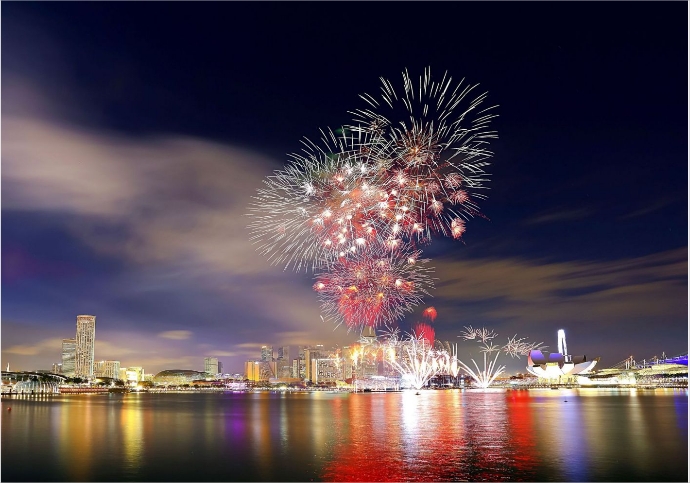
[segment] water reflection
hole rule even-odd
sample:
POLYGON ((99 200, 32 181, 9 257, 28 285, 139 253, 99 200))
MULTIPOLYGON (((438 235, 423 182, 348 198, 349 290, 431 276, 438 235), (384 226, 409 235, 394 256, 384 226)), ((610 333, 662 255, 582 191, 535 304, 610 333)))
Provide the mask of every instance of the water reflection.
POLYGON ((130 475, 134 476, 141 463, 143 452, 143 438, 144 431, 142 419, 143 415, 133 398, 129 398, 125 404, 120 404, 121 407, 119 416, 120 428, 120 434, 122 435, 123 463, 125 471, 130 475))
POLYGON ((435 391, 351 394, 308 393, 87 395, 46 398, 11 398, 12 412, 2 413, 2 479, 13 481, 278 481, 504 481, 599 481, 603 480, 678 481, 687 477, 687 391, 599 391, 591 389, 564 391, 435 391))
POLYGON ((418 395, 411 390, 394 397, 384 394, 363 394, 350 399, 350 432, 340 439, 334 450, 333 460, 325 465, 322 477, 327 480, 340 481, 419 481, 494 480, 505 479, 520 473, 515 466, 514 451, 509 428, 504 392, 425 391, 418 395))

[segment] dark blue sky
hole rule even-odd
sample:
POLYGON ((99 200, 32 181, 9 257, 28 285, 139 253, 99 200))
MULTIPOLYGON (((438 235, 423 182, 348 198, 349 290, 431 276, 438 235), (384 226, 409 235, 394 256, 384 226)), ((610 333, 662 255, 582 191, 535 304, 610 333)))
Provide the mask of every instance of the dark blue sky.
POLYGON ((364 105, 357 95, 378 90, 380 76, 398 81, 404 69, 417 76, 426 65, 489 90, 489 104, 499 104, 489 197, 480 206, 490 220, 472 219, 463 243, 436 239, 428 249, 439 282, 430 303, 438 307, 437 336, 454 341, 464 324, 493 326, 503 337, 517 333, 555 346, 557 329, 565 328, 572 352, 603 356, 602 365, 613 364, 632 354, 640 358, 687 351, 688 126, 687 121, 687 2, 544 3, 412 3, 153 3, 5 3, 2 19, 2 358, 19 369, 43 368, 60 359, 59 338, 73 336, 76 314, 97 314, 97 359, 114 358, 151 372, 174 367, 201 369, 204 355, 216 354, 234 371, 263 344, 349 343, 357 336, 322 324, 310 276, 272 268, 247 242, 245 210, 262 177, 283 165, 302 137, 318 138, 318 129, 349 122, 348 112, 364 105))

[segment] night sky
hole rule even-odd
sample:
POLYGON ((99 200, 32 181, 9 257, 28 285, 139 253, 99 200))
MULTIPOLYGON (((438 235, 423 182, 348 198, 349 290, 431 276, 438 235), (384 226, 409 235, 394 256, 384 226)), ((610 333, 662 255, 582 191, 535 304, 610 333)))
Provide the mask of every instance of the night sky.
MULTIPOLYGON (((435 269, 436 291, 399 325, 406 331, 428 304, 437 307, 436 338, 460 343, 461 355, 477 348, 457 338, 464 325, 491 327, 503 338, 517 334, 556 349, 556 330, 565 328, 570 353, 602 357, 600 367, 608 367, 633 354, 637 359, 687 352, 688 163, 688 4, 684 2, 286 3, 47 3, 2 4, 2 366, 17 370, 48 369, 61 358, 61 338, 74 337, 77 314, 97 315, 95 360, 119 359, 123 366, 143 366, 147 373, 174 368, 202 370, 204 356, 218 356, 228 372, 241 372, 243 360, 259 357, 260 345, 291 345, 294 358, 299 344, 349 345, 359 335, 323 322, 311 274, 287 272, 268 263, 249 241, 247 207, 264 177, 283 166, 302 138, 319 139, 319 128, 336 128, 352 119, 347 112, 365 106, 358 95, 378 92, 380 76, 399 84, 404 68, 416 77, 428 66, 439 78, 446 71, 489 92, 488 105, 498 104, 489 196, 479 206, 488 219, 472 218, 462 242, 437 237, 425 251, 435 269)), ((511 363, 510 370, 524 368, 525 360, 511 363)))

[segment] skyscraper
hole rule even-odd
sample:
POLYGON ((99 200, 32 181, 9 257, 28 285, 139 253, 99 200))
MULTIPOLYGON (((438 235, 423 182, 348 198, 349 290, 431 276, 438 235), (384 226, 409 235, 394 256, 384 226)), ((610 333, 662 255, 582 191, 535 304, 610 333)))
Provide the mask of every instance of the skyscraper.
POLYGON ((278 348, 276 364, 276 376, 280 378, 288 378, 292 377, 292 364, 290 360, 289 346, 282 346, 278 348))
POLYGON ((62 372, 65 376, 70 377, 74 377, 75 373, 76 344, 76 339, 73 338, 69 339, 62 339, 62 372))
POLYGON ((274 361, 273 360, 273 347, 271 346, 262 346, 261 351, 261 361, 268 362, 274 361))
POLYGON ((219 363, 217 357, 206 357, 204 360, 204 371, 208 374, 215 375, 219 373, 219 363))
POLYGON ((94 355, 96 317, 91 315, 78 315, 77 320, 75 370, 75 376, 83 378, 93 378, 94 355))
POLYGON ((282 346, 278 348, 278 360, 284 360, 289 361, 290 359, 289 352, 289 346, 282 346))

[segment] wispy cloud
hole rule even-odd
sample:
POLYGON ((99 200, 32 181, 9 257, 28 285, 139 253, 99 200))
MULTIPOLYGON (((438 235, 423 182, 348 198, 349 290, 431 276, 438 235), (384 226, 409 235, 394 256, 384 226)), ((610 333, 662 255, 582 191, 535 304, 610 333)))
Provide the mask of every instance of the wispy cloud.
POLYGON ((58 348, 61 348, 62 343, 62 339, 54 338, 50 339, 45 339, 33 344, 21 345, 23 344, 16 345, 3 349, 3 352, 9 354, 25 356, 31 356, 40 354, 46 351, 54 351, 58 348))
POLYGON ((592 215, 593 213, 591 209, 579 208, 581 209, 553 211, 543 212, 525 220, 523 224, 532 225, 554 223, 565 221, 569 221, 582 219, 592 215))
POLYGON ((187 330, 172 330, 170 331, 166 331, 158 333, 158 337, 167 339, 178 340, 184 340, 188 339, 192 336, 192 332, 187 330))
POLYGON ((654 212, 666 207, 672 204, 677 200, 671 197, 660 199, 655 202, 643 207, 628 213, 619 217, 617 221, 622 221, 640 217, 654 212))
MULTIPOLYGON (((472 304, 472 316, 480 318, 511 323, 516 327, 538 329, 548 328, 557 321, 600 328, 605 327, 624 327, 632 320, 678 321, 687 319, 687 247, 646 256, 608 261, 580 261, 554 262, 518 258, 478 259, 465 261, 447 260, 437 264, 436 274, 439 279, 435 296, 442 303, 472 304)), ((646 333, 653 334, 660 327, 650 326, 636 329, 638 335, 646 333)))
MULTIPOLYGON (((201 310, 194 326, 213 329, 216 334, 230 333, 230 326, 239 343, 256 340, 256 326, 242 322, 219 320, 217 312, 231 307, 232 319, 263 321, 263 332, 272 334, 297 331, 313 334, 313 339, 323 343, 340 342, 350 335, 335 332, 319 318, 319 305, 308 275, 287 273, 264 260, 247 236, 247 205, 264 178, 278 166, 277 162, 247 150, 187 137, 131 138, 42 119, 6 115, 3 120, 3 211, 8 212, 31 212, 55 215, 62 228, 97 257, 123 261, 127 268, 110 287, 109 295, 120 304, 134 301, 145 304, 149 293, 165 293, 190 312, 201 310), (208 297, 209 306, 185 296, 190 287, 208 297)), ((192 334, 180 329, 179 319, 166 331, 162 320, 141 325, 141 333, 169 340, 187 340, 192 334)), ((278 344, 288 343, 270 335, 266 342, 278 344)))

